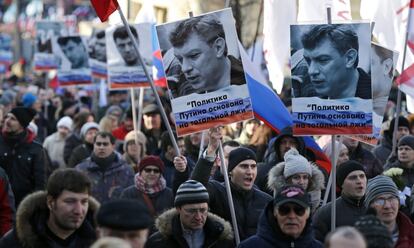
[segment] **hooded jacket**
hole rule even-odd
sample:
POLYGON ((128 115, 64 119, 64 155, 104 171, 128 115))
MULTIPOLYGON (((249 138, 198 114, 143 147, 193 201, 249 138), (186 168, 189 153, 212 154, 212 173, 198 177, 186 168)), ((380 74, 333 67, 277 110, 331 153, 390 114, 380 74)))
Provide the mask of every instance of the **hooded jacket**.
POLYGON ((284 160, 279 151, 280 143, 282 139, 287 136, 293 137, 297 141, 298 145, 296 148, 301 155, 305 156, 306 152, 305 143, 301 137, 294 137, 292 129, 289 125, 281 131, 274 141, 272 146, 273 150, 269 151, 265 156, 264 163, 259 163, 257 167, 258 169, 257 176, 255 182, 259 189, 269 194, 272 194, 271 190, 267 187, 268 175, 269 171, 278 163, 284 160))
POLYGON ((7 143, 7 134, 0 135, 0 165, 5 171, 8 176, 15 198, 15 203, 17 207, 25 196, 37 190, 44 190, 46 184, 48 163, 49 159, 48 159, 46 150, 42 147, 43 146, 35 141, 34 142, 35 134, 27 129, 26 134, 22 134, 22 138, 18 140, 13 144, 7 143))
MULTIPOLYGON (((179 212, 175 209, 169 209, 158 217, 155 224, 159 231, 153 234, 148 240, 145 247, 152 248, 164 247, 173 248, 185 248, 189 247, 183 235, 182 225, 179 218, 179 212)), ((203 228, 205 236, 203 247, 218 248, 234 247, 232 229, 229 223, 220 217, 209 212, 205 224, 203 228)))
MULTIPOLYGON (((312 171, 312 175, 309 182, 308 187, 306 190, 311 198, 311 207, 312 213, 319 207, 321 200, 321 192, 325 187, 325 179, 323 173, 319 170, 317 166, 311 164, 312 171)), ((268 188, 272 190, 274 196, 283 186, 287 184, 287 178, 285 178, 283 174, 284 172, 285 162, 280 162, 269 171, 268 178, 268 188)))
POLYGON ((273 202, 270 202, 266 207, 262 213, 259 220, 257 234, 240 243, 239 248, 268 248, 276 247, 281 248, 292 248, 296 247, 303 248, 321 248, 324 246, 320 242, 315 239, 311 225, 310 217, 309 217, 302 233, 297 239, 295 239, 282 233, 282 232, 273 214, 273 202))
MULTIPOLYGON (((47 193, 44 191, 38 191, 27 196, 18 208, 15 227, 0 240, 0 247, 15 248, 36 248, 59 247, 46 233, 46 225, 49 214, 49 210, 46 203, 47 193)), ((83 223, 74 233, 75 237, 68 247, 85 248, 90 246, 96 240, 95 227, 93 218, 99 207, 99 203, 90 196, 89 202, 89 206, 87 214, 83 223)))

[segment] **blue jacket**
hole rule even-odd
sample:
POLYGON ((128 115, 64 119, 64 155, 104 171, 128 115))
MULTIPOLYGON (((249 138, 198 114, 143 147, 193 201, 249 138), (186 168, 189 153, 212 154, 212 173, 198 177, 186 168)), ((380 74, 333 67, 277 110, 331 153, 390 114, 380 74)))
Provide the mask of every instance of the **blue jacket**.
POLYGON ((122 160, 118 154, 115 159, 111 165, 107 169, 103 170, 90 157, 83 162, 77 165, 76 168, 77 170, 84 171, 88 176, 92 182, 91 195, 97 199, 101 204, 108 201, 112 198, 119 198, 123 190, 128 187, 134 184, 134 172, 131 166, 128 165, 126 161, 122 160))
POLYGON ((269 202, 259 218, 257 233, 244 241, 240 243, 239 248, 250 248, 248 247, 257 248, 265 248, 269 247, 270 248, 274 247, 283 248, 292 248, 296 247, 303 248, 321 248, 324 246, 320 242, 315 239, 309 218, 307 223, 300 237, 296 239, 288 236, 284 235, 280 229, 278 224, 273 214, 273 202, 269 202))

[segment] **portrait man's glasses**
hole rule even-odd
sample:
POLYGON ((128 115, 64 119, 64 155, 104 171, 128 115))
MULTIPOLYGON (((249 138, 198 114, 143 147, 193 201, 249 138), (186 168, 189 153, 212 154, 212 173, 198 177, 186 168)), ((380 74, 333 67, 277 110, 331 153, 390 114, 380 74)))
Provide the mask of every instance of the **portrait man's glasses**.
POLYGON ((302 216, 304 215, 306 210, 305 208, 298 205, 282 205, 278 207, 278 211, 281 216, 285 216, 288 215, 292 210, 298 216, 302 216))

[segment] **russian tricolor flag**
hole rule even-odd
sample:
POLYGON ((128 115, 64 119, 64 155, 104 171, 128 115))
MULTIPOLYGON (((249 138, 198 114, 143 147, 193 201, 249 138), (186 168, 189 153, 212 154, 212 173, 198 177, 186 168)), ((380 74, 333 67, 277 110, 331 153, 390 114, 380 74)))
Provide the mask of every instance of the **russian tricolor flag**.
MULTIPOLYGON (((253 107, 253 110, 256 117, 261 120, 278 133, 284 128, 288 126, 292 126, 293 123, 291 115, 275 92, 266 84, 266 80, 250 60, 244 50, 241 44, 239 44, 239 48, 241 55, 246 78, 253 107)), ((311 136, 303 136, 306 147, 314 153, 318 164, 329 172, 331 168, 331 164, 329 159, 323 152, 319 146, 311 136)))

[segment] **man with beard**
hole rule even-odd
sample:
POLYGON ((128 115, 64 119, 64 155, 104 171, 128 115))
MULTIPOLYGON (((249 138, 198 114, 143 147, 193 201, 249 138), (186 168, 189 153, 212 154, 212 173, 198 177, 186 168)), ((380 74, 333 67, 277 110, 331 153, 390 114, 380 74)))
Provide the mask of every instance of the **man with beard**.
POLYGON ((15 107, 5 117, 2 133, 0 137, 0 165, 6 172, 10 182, 15 198, 16 208, 24 197, 34 191, 44 189, 46 182, 47 154, 42 145, 34 141, 35 134, 27 128, 27 127, 36 114, 35 110, 24 107, 15 107))
POLYGON ((90 195, 91 182, 86 175, 73 169, 58 169, 50 176, 47 186, 47 191, 39 191, 31 194, 24 199, 17 210, 17 215, 15 227, 0 240, 0 247, 13 247, 17 248, 24 247, 35 248, 40 247, 44 248, 53 247, 68 247, 85 248, 90 246, 96 238, 93 219, 94 213, 98 208, 99 204, 90 195))

